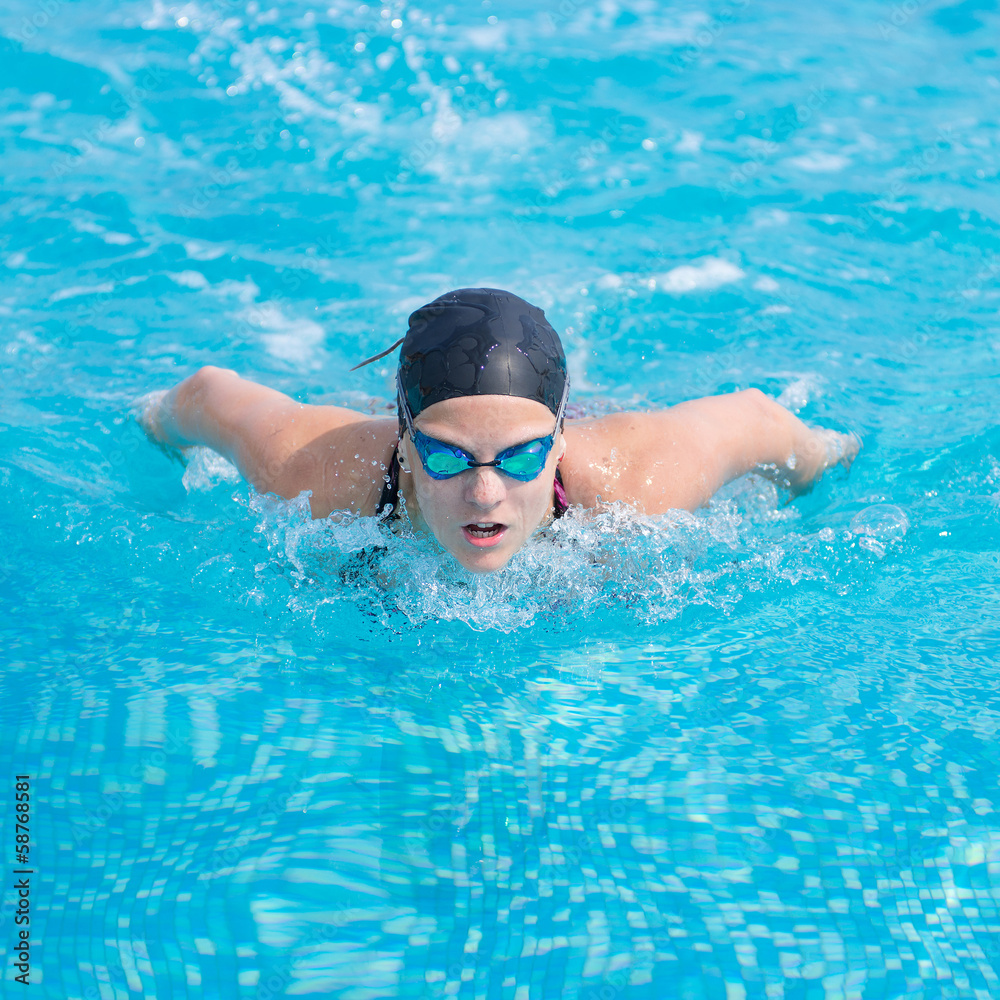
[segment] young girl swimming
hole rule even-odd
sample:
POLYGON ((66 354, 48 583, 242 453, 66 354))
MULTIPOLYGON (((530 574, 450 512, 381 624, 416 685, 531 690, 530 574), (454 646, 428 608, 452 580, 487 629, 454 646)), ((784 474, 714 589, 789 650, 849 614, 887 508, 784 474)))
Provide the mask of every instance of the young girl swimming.
POLYGON ((860 443, 852 436, 810 427, 757 389, 684 402, 663 411, 619 413, 583 420, 564 420, 569 385, 564 348, 541 310, 505 290, 477 288, 451 291, 413 313, 401 345, 397 377, 398 420, 371 417, 342 407, 307 405, 220 368, 207 366, 151 401, 140 419, 150 436, 171 447, 210 446, 231 461, 257 490, 291 499, 308 490, 314 518, 342 509, 394 521, 402 507, 415 529, 428 532, 468 570, 487 573, 501 568, 534 532, 573 505, 589 508, 623 500, 645 514, 700 507, 724 484, 754 469, 766 473, 797 493, 809 488, 831 465, 850 467, 860 443))

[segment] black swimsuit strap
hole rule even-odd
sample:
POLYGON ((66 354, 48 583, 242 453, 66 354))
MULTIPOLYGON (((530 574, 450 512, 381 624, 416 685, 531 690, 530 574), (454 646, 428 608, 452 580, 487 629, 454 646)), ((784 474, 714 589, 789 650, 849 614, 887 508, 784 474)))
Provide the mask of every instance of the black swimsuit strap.
POLYGON ((386 520, 393 520, 399 516, 399 474, 398 445, 393 452, 386 481, 383 487, 376 509, 376 516, 386 520))
MULTIPOLYGON (((398 445, 393 452, 385 484, 383 486, 376 509, 376 516, 388 520, 395 520, 399 515, 399 478, 398 445)), ((554 518, 561 518, 569 508, 560 471, 557 467, 555 474, 553 511, 554 518)))

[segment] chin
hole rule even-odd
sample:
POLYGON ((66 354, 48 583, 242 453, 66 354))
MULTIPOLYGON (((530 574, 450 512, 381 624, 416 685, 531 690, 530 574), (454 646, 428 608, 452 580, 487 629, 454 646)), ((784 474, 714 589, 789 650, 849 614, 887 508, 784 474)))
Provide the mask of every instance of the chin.
POLYGON ((477 552, 464 552, 460 555, 453 553, 458 562, 468 571, 479 574, 488 574, 502 569, 510 560, 514 552, 500 552, 490 549, 477 552))

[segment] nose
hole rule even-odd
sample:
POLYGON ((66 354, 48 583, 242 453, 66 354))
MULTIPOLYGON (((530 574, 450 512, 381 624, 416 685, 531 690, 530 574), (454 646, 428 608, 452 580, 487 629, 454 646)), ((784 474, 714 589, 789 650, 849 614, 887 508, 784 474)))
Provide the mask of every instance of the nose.
POLYGON ((506 487, 501 476, 493 467, 471 469, 466 475, 465 501, 483 511, 487 511, 498 505, 506 497, 506 487))

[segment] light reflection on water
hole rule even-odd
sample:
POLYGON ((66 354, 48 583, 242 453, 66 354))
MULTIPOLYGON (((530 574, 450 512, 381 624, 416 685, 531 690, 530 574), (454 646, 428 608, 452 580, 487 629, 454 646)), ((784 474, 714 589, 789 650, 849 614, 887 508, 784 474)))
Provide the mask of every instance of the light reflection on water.
MULTIPOLYGON (((636 983, 711 957, 728 975, 836 961, 808 929, 834 915, 841 949, 871 944, 868 920, 874 907, 888 928, 909 923, 910 892, 925 891, 942 921, 955 920, 962 898, 988 905, 991 868, 1000 860, 986 788, 997 706, 982 711, 976 736, 954 725, 955 704, 977 681, 955 675, 948 696, 910 669, 871 663, 874 644, 846 652, 831 634, 824 661, 801 664, 802 635, 774 628, 768 641, 749 628, 698 645, 587 641, 529 662, 531 639, 487 650, 446 629, 428 652, 385 644, 373 676, 371 654, 324 659, 288 640, 251 651, 218 636, 186 637, 183 659, 139 658, 149 640, 133 635, 119 648, 115 688, 84 675, 61 687, 41 685, 20 732, 41 765, 36 779, 54 788, 38 832, 41 852, 72 851, 76 863, 53 868, 45 889, 107 906, 89 910, 92 933, 119 920, 112 885, 126 883, 148 902, 133 911, 132 940, 142 940, 156 974, 167 975, 171 943, 162 930, 185 916, 188 973, 216 974, 221 955, 245 968, 285 967, 291 981, 338 990, 364 981, 377 990, 421 996, 412 968, 447 976, 456 961, 480 982, 518 973, 518 960, 560 949, 582 984, 608 981, 610 955, 622 954, 636 983), (768 966, 772 948, 781 948, 782 965, 768 966), (747 940, 756 948, 754 965, 745 962, 747 940)), ((933 925, 906 947, 934 954, 938 936, 933 925)), ((903 955, 891 935, 880 944, 879 962, 903 955)), ((45 937, 57 935, 66 910, 45 915, 45 937)), ((837 622, 830 607, 818 631, 837 622)), ((164 649, 182 636, 160 636, 164 649)))

